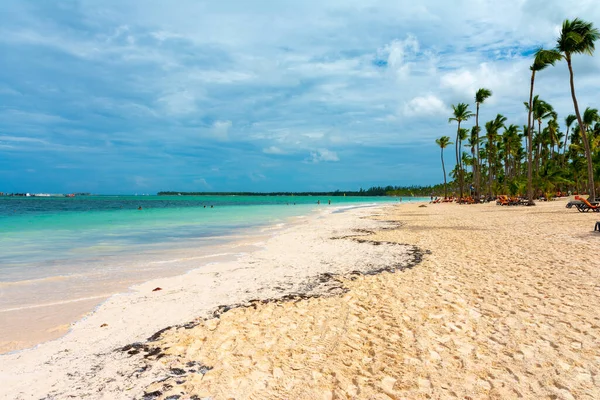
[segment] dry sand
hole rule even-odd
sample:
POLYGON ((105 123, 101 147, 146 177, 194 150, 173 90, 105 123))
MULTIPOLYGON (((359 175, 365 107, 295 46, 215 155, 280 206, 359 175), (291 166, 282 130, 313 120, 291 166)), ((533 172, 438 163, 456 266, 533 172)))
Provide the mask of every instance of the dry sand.
POLYGON ((200 322, 197 326, 168 330, 142 354, 155 349, 163 356, 157 361, 150 355, 148 365, 159 364, 171 369, 162 380, 145 388, 151 399, 179 395, 183 398, 238 399, 488 399, 600 399, 600 234, 592 232, 598 214, 581 214, 564 208, 564 200, 526 208, 489 205, 467 206, 441 204, 420 208, 416 205, 401 205, 388 210, 383 219, 401 221, 399 229, 379 231, 371 240, 406 243, 431 251, 419 265, 403 272, 354 277, 343 282, 349 291, 341 296, 265 304, 231 310, 218 318, 200 322))
POLYGON ((168 399, 449 399, 519 398, 534 399, 600 399, 600 234, 591 232, 599 214, 583 214, 565 209, 563 200, 528 208, 496 206, 492 204, 472 206, 406 204, 384 208, 375 218, 400 224, 359 219, 374 211, 362 210, 316 218, 266 241, 264 249, 232 264, 163 281, 164 287, 177 289, 148 293, 156 282, 141 285, 135 294, 113 299, 64 338, 34 350, 0 358, 0 377, 7 398, 131 398, 168 399), (215 305, 245 303, 252 299, 280 297, 286 293, 301 293, 288 301, 252 302, 250 306, 219 310, 212 319, 209 314, 215 305), (150 340, 114 352, 116 347, 145 338, 165 325, 183 323, 189 313, 201 317, 184 326, 167 329, 150 340), (373 275, 352 274, 353 270, 374 271, 390 266, 412 265, 420 257, 414 246, 425 252, 423 261, 410 269, 373 275), (110 317, 109 328, 116 324, 108 337, 98 335, 100 323, 110 317), (359 240, 329 238, 346 236, 354 231, 359 240), (197 275, 211 282, 201 288, 197 275), (377 229, 377 233, 366 237, 364 229, 377 229), (322 272, 341 274, 339 279, 322 272), (201 289, 217 296, 215 301, 201 289), (321 297, 301 298, 313 294, 321 297))

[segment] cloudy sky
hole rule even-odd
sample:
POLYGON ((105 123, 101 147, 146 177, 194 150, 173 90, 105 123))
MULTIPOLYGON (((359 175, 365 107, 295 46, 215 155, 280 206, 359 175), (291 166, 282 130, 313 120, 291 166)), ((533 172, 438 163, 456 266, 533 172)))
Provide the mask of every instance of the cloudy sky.
MULTIPOLYGON (((527 122, 523 104, 528 97, 531 55, 538 46, 552 47, 562 20, 579 16, 600 25, 600 9, 593 0, 422 1, 388 0, 176 0, 100 0, 74 1, 2 0, 0 7, 3 22, 0 26, 0 191, 127 193, 153 193, 160 190, 251 191, 356 189, 373 185, 433 184, 443 181, 435 138, 455 134, 455 126, 448 124, 451 103, 471 102, 478 87, 490 88, 495 94, 481 109, 483 122, 501 113, 520 126, 527 122)), ((563 63, 540 74, 536 83, 539 95, 554 105, 562 120, 571 111, 567 66, 563 63)), ((600 57, 575 56, 574 64, 580 106, 600 107, 600 57)))

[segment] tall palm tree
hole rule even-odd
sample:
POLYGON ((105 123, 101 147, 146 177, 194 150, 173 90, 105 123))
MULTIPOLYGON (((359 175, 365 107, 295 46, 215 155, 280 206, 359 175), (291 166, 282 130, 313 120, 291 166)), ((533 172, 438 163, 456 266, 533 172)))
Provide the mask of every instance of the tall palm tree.
POLYGON ((494 120, 490 121, 485 124, 487 141, 488 155, 488 196, 491 197, 492 195, 492 186, 494 175, 494 167, 496 163, 497 143, 496 145, 499 130, 504 127, 504 123, 506 122, 507 118, 500 114, 498 114, 494 120))
MULTIPOLYGON (((557 115, 552 106, 544 100, 540 99, 538 95, 536 95, 533 100, 533 104, 532 116, 533 120, 538 122, 538 146, 534 162, 536 175, 539 167, 538 162, 541 154, 542 146, 544 142, 545 137, 548 136, 548 132, 543 134, 541 126, 544 119, 551 118, 557 118, 557 115)), ((535 137, 534 140, 535 143, 535 137)))
POLYGON ((450 141, 450 137, 446 136, 442 136, 441 138, 435 140, 435 141, 441 149, 441 159, 444 177, 444 197, 447 198, 447 183, 445 167, 443 155, 443 150, 449 145, 453 143, 451 142, 450 141))
MULTIPOLYGON (((477 145, 479 140, 478 135, 478 130, 476 126, 472 126, 469 137, 467 143, 466 147, 469 147, 471 152, 471 156, 474 161, 477 160, 476 151, 477 145)), ((477 170, 476 167, 475 162, 473 162, 472 167, 473 178, 475 179, 477 170)))
POLYGON ((460 199, 462 199, 458 201, 462 201, 463 196, 464 178, 462 170, 462 165, 460 152, 461 132, 461 123, 467 120, 473 116, 472 112, 468 110, 468 104, 464 103, 460 103, 456 105, 452 105, 454 117, 449 118, 449 123, 455 121, 458 123, 456 145, 456 160, 458 167, 458 171, 460 199))
POLYGON ((535 53, 534 63, 530 67, 531 72, 532 70, 528 111, 527 133, 528 141, 528 166, 527 185, 528 201, 530 205, 534 205, 533 198, 532 162, 532 119, 531 121, 533 106, 533 97, 535 76, 536 72, 540 71, 560 60, 561 56, 556 50, 545 50, 541 48, 535 53))
POLYGON ((560 132, 559 131, 559 125, 557 119, 557 115, 555 112, 552 119, 548 123, 548 128, 550 143, 550 152, 552 159, 554 156, 554 148, 556 145, 560 146, 559 137, 560 132))
POLYGON ((484 88, 480 88, 475 94, 476 112, 476 124, 474 128, 476 137, 475 141, 476 143, 476 157, 474 161, 474 168, 475 192, 475 198, 479 200, 480 190, 480 171, 479 148, 479 134, 480 130, 479 125, 479 112, 480 104, 484 103, 486 99, 492 96, 492 91, 488 89, 484 88))
POLYGON ((563 149, 563 153, 564 155, 567 149, 567 143, 570 133, 570 128, 572 124, 577 118, 575 115, 571 114, 565 118, 565 123, 567 128, 565 136, 565 141, 563 149))
POLYGON ((512 124, 506 127, 502 137, 505 153, 505 174, 507 178, 511 178, 515 173, 514 169, 516 168, 511 161, 511 157, 515 155, 518 149, 516 145, 519 139, 519 130, 518 126, 512 124))
POLYGON ((590 145, 587 135, 587 129, 580 113, 574 87, 574 77, 572 65, 572 54, 584 54, 593 55, 595 48, 594 42, 600 37, 600 31, 592 26, 593 24, 577 18, 571 21, 567 19, 563 23, 561 32, 557 40, 557 45, 556 49, 562 54, 567 63, 570 75, 570 85, 573 104, 578 123, 579 123, 587 161, 588 175, 588 187, 590 198, 595 200, 595 192, 593 163, 590 145))

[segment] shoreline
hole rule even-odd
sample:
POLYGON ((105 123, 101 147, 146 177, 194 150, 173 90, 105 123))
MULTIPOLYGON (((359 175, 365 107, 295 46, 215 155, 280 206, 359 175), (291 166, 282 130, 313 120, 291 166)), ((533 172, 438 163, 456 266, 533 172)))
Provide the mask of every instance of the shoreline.
MULTIPOLYGON (((348 208, 344 212, 332 213, 335 209, 323 210, 302 218, 296 223, 268 236, 262 248, 242 256, 236 261, 203 266, 182 275, 152 280, 135 286, 128 292, 114 295, 98 306, 94 311, 74 325, 68 334, 56 340, 40 344, 34 348, 1 355, 0 376, 5 376, 7 382, 12 382, 9 392, 15 398, 27 398, 23 393, 32 393, 32 389, 24 381, 23 377, 17 379, 12 373, 16 368, 18 375, 41 381, 33 393, 39 395, 49 390, 48 384, 54 379, 60 381, 58 371, 51 377, 42 372, 41 359, 53 360, 54 369, 65 372, 72 369, 74 362, 80 371, 90 367, 89 362, 97 357, 98 352, 105 354, 105 367, 107 372, 113 368, 112 364, 127 365, 128 360, 110 354, 110 350, 121 348, 129 343, 142 341, 164 327, 184 323, 195 318, 209 315, 210 311, 222 304, 234 304, 255 299, 280 298, 291 292, 311 294, 310 289, 320 290, 309 279, 323 273, 339 273, 331 265, 343 266, 337 258, 349 259, 348 251, 340 250, 339 241, 326 240, 341 233, 345 235, 352 234, 352 229, 364 228, 371 229, 382 224, 360 218, 390 205, 376 205, 368 208, 348 208), (302 260, 305 256, 325 254, 330 258, 326 261, 320 259, 302 260), (248 269, 265 272, 256 276, 254 272, 248 273, 248 269), (195 281, 196 289, 191 290, 190 281, 195 281), (325 251, 316 251, 314 247, 322 247, 325 251), (77 354, 75 360, 71 359, 70 354, 77 354), (157 287, 162 287, 160 291, 152 292, 157 287), (127 314, 127 320, 123 318, 122 312, 127 314), (290 253, 290 248, 298 247, 290 253), (285 265, 291 262, 298 265, 285 265), (192 298, 195 304, 188 303, 192 298)), ((341 248, 355 252, 352 257, 361 257, 365 260, 380 258, 379 264, 383 265, 391 259, 384 249, 377 249, 376 254, 361 254, 355 250, 355 243, 345 239, 346 244, 341 248)), ((381 246, 369 246, 374 249, 381 246)))
MULTIPOLYGON (((165 247, 146 248, 140 253, 111 256, 109 266, 118 266, 132 261, 139 266, 131 271, 123 269, 118 276, 84 282, 88 286, 98 286, 103 289, 96 292, 82 292, 80 297, 66 299, 56 298, 37 303, 13 305, 0 310, 0 339, 0 355, 12 353, 33 348, 41 344, 59 339, 70 332, 73 326, 90 314, 94 313, 102 304, 113 296, 130 292, 137 286, 152 280, 182 275, 215 263, 224 262, 233 262, 242 256, 259 248, 262 241, 281 230, 299 223, 302 218, 324 211, 315 208, 303 210, 299 215, 285 216, 283 222, 272 223, 270 222, 232 230, 229 234, 211 237, 203 237, 184 245, 178 244, 175 248, 165 247), (154 264, 178 265, 174 271, 163 268, 157 272, 151 269, 154 264), (131 276, 136 271, 147 275, 141 279, 131 276), (161 257, 159 261, 150 261, 150 258, 161 257), (49 313, 46 307, 54 307, 49 313)), ((24 283, 55 281, 73 279, 72 275, 37 278, 28 281, 6 282, 0 283, 6 289, 16 290, 24 283)), ((53 289, 57 294, 69 288, 53 289)), ((87 281, 88 271, 81 274, 87 281)), ((83 290, 77 286, 77 291, 83 290)))

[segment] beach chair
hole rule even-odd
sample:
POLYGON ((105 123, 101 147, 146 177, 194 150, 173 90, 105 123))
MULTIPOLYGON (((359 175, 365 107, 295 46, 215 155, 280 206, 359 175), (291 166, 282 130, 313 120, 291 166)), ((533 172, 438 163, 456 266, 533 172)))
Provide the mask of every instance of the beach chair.
POLYGON ((577 204, 581 204, 581 202, 577 200, 573 200, 575 201, 569 201, 566 205, 565 207, 567 208, 571 208, 575 206, 577 206, 577 204))
POLYGON ((506 205, 506 206, 510 205, 510 202, 507 196, 503 195, 501 195, 497 197, 497 199, 496 204, 499 205, 503 206, 506 205))
POLYGON ((591 210, 594 212, 600 212, 600 205, 594 205, 590 203, 587 199, 583 198, 580 197, 581 202, 582 200, 583 205, 577 208, 581 211, 579 212, 587 212, 591 210))

